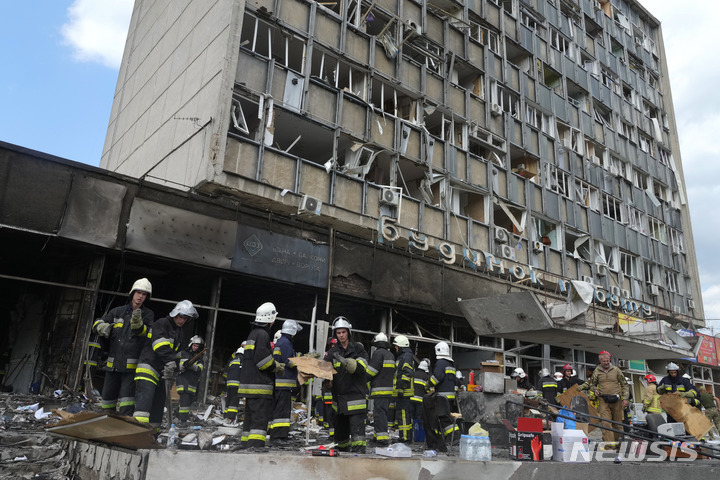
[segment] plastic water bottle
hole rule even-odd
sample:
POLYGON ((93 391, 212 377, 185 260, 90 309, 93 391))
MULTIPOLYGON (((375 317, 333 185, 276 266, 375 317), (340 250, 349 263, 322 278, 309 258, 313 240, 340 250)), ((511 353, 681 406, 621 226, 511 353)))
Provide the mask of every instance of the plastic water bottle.
POLYGON ((175 424, 172 424, 168 432, 167 441, 167 448, 172 449, 177 449, 176 442, 177 433, 176 429, 175 424))
POLYGON ((476 437, 478 446, 477 449, 477 453, 475 459, 479 461, 491 461, 492 457, 491 450, 491 445, 489 437, 476 437))

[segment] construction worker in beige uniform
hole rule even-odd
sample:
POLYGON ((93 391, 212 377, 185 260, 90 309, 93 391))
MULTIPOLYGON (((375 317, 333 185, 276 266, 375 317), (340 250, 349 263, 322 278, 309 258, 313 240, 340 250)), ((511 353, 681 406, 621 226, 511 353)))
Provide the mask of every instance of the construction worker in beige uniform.
MULTIPOLYGON (((578 390, 589 390, 597 396, 599 401, 598 415, 604 419, 622 422, 624 417, 624 409, 629 405, 629 386, 622 371, 617 367, 610 364, 611 354, 603 350, 599 355, 600 364, 594 370, 590 378, 586 382, 579 386, 578 390)), ((602 436, 604 442, 617 442, 621 434, 603 429, 602 436)), ((606 422, 602 422, 602 427, 618 429, 620 427, 606 422)))

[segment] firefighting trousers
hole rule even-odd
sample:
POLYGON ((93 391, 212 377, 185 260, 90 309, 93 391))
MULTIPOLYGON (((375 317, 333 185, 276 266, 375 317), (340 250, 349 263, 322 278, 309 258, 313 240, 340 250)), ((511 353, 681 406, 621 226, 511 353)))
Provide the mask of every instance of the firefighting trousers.
POLYGON ((132 416, 135 409, 135 383, 134 379, 135 371, 126 372, 106 371, 101 395, 102 399, 101 406, 103 410, 115 410, 118 406, 118 410, 121 415, 132 416))
POLYGON ((396 422, 398 426, 400 441, 407 443, 412 442, 412 430, 411 407, 411 397, 396 397, 396 422))
POLYGON ((240 396, 238 394, 238 386, 232 386, 227 388, 227 401, 226 408, 224 414, 226 419, 233 421, 235 421, 238 413, 238 408, 240 396))
POLYGON ((273 404, 273 398, 264 398, 251 397, 245 399, 245 410, 244 415, 243 430, 241 438, 242 445, 246 447, 264 447, 266 443, 267 428, 272 414, 273 404))
POLYGON ((411 416, 412 420, 422 420, 423 402, 421 401, 411 401, 411 416))
POLYGON ((358 453, 365 453, 366 449, 365 426, 366 412, 350 415, 346 414, 336 414, 335 419, 335 439, 338 449, 342 451, 350 451, 358 453))
POLYGON ((379 441, 389 441, 388 414, 390 399, 389 397, 373 397, 373 416, 374 436, 374 440, 379 441))
POLYGON ((196 396, 196 392, 182 389, 178 387, 179 398, 178 417, 181 421, 187 421, 189 417, 190 408, 196 396))
POLYGON ((146 380, 136 380, 136 400, 135 411, 133 415, 135 419, 143 423, 162 423, 166 397, 165 392, 165 380, 159 379, 157 386, 153 382, 146 380))
POLYGON ((289 438, 289 434, 291 418, 290 419, 292 405, 291 390, 285 390, 275 389, 274 391, 272 419, 269 426, 269 434, 271 439, 289 438))
POLYGON ((440 395, 434 393, 423 397, 423 427, 425 434, 427 448, 443 452, 447 451, 446 441, 450 442, 454 440, 459 441, 459 430, 451 415, 451 404, 449 399, 440 395))

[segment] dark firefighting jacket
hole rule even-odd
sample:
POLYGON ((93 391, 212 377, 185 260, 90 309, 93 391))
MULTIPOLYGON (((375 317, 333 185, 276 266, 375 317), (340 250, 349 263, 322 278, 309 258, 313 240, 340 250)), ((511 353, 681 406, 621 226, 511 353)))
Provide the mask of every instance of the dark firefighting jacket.
POLYGON ((93 325, 93 332, 97 333, 96 327, 102 322, 112 325, 110 336, 107 340, 108 354, 105 371, 134 372, 138 364, 140 355, 147 340, 154 321, 154 313, 149 308, 141 307, 143 324, 141 328, 135 330, 131 329, 131 323, 132 309, 130 303, 112 309, 103 316, 95 321, 93 325))
POLYGON ((243 354, 238 393, 242 396, 249 398, 272 398, 275 378, 276 361, 273 356, 268 329, 257 325, 251 332, 246 342, 243 354))
POLYGON ((339 414, 348 415, 365 414, 367 410, 367 398, 368 392, 367 379, 368 356, 361 344, 350 341, 346 349, 337 343, 326 353, 326 360, 333 362, 333 367, 337 372, 333 377, 332 387, 333 409, 339 414), (343 357, 357 360, 357 369, 351 374, 341 367, 341 363, 334 359, 335 352, 343 357))

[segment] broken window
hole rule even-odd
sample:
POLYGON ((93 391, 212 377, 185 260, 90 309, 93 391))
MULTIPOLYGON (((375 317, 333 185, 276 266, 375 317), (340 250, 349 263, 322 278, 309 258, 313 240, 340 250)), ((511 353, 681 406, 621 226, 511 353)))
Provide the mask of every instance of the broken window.
POLYGON ((298 36, 281 30, 253 16, 248 14, 243 21, 241 36, 241 45, 246 48, 263 57, 274 59, 277 65, 281 65, 302 74, 304 69, 307 47, 305 40, 298 36))
POLYGON ((471 218, 482 223, 487 223, 488 205, 487 196, 478 190, 463 184, 453 183, 451 185, 452 192, 451 205, 451 211, 457 215, 471 218))
POLYGON ((510 165, 511 171, 516 174, 531 181, 536 182, 537 176, 539 172, 538 168, 539 164, 539 160, 528 156, 523 152, 518 152, 520 153, 512 155, 510 165))
POLYGON ((566 172, 558 168, 554 165, 547 163, 544 166, 544 186, 550 190, 566 198, 571 198, 570 183, 570 175, 566 172))
POLYGON ((667 232, 665 223, 655 217, 649 216, 649 227, 650 237, 661 242, 661 243, 666 244, 667 242, 667 232))
POLYGON ((685 253, 684 237, 683 233, 680 231, 672 228, 668 228, 669 233, 670 235, 671 245, 673 253, 685 253))
POLYGON ((625 101, 631 104, 631 105, 635 105, 635 91, 628 85, 623 83, 622 86, 622 95, 625 101))
POLYGON ((589 235, 577 232, 566 228, 564 238, 564 242, 566 253, 571 255, 576 259, 591 262, 593 258, 590 246, 591 241, 589 235))
POLYGON ((598 102, 593 102, 593 107, 594 117, 596 121, 606 126, 611 129, 614 129, 612 111, 600 105, 598 102))
POLYGON ((649 137, 641 133, 638 136, 638 145, 641 150, 646 153, 649 153, 652 157, 656 156, 655 144, 653 140, 649 137))
POLYGON ((667 269, 665 271, 665 286, 668 291, 673 292, 678 292, 678 273, 667 269))
POLYGON ((604 40, 603 31, 601 27, 587 16, 585 16, 585 29, 587 36, 596 41, 600 45, 604 45, 604 40))
POLYGON ((599 211, 600 204, 599 197, 599 193, 598 189, 583 181, 576 178, 575 181, 575 200, 582 205, 596 211, 599 211))
POLYGON ((515 95, 505 90, 497 81, 493 80, 491 83, 491 103, 499 106, 500 110, 510 114, 514 117, 519 119, 519 98, 515 95))
POLYGON ((594 263, 606 266, 609 270, 617 272, 618 268, 618 262, 617 258, 618 254, 618 249, 610 245, 597 240, 594 240, 594 246, 595 254, 594 263))
POLYGON ((486 27, 474 22, 470 21, 470 38, 480 43, 496 54, 500 55, 501 52, 499 35, 486 27))
POLYGON ((604 193, 602 194, 603 208, 603 213, 605 217, 610 218, 614 220, 619 222, 623 222, 623 213, 622 201, 610 195, 604 193))
POLYGON ((560 96, 564 95, 562 76, 556 71, 545 64, 539 59, 537 59, 538 77, 545 86, 551 89, 560 96))
POLYGON ((619 85, 615 75, 611 72, 605 68, 600 68, 600 79, 602 84, 607 87, 615 91, 617 90, 616 85, 619 85))
POLYGON ((533 13, 521 6, 521 10, 520 17, 521 23, 538 34, 542 35, 543 29, 544 31, 543 22, 535 17, 533 13))
POLYGON ((640 78, 645 79, 645 68, 644 63, 632 54, 628 54, 628 64, 631 70, 635 71, 640 78))
POLYGON ((452 83, 461 87, 469 91, 474 95, 480 98, 484 99, 484 76, 481 71, 478 70, 468 63, 456 59, 453 65, 453 69, 450 73, 449 79, 452 83))
POLYGON ((569 58, 573 58, 572 43, 561 33, 554 29, 550 29, 550 45, 555 49, 561 52, 569 58))
POLYGON ((352 94, 360 98, 365 101, 367 99, 368 73, 319 49, 314 49, 311 65, 311 74, 329 85, 352 94))
POLYGON ((622 251, 619 252, 620 260, 620 268, 622 273, 626 276, 635 278, 639 278, 638 263, 638 257, 628 252, 622 251))
MULTIPOLYGON (((493 216, 494 226, 501 227, 514 234, 523 236, 526 228, 527 212, 520 208, 507 204, 499 199, 494 205, 493 212, 493 216)), ((514 247, 516 246, 511 239, 507 242, 514 247)))
POLYGON ((642 190, 647 190, 649 185, 648 180, 649 179, 648 175, 637 169, 633 169, 633 185, 638 188, 642 190))
POLYGON ((565 124, 559 123, 557 124, 558 136, 565 147, 581 155, 584 155, 585 141, 581 131, 565 124))
POLYGON ((377 185, 390 185, 390 176, 392 165, 392 159, 389 153, 385 150, 371 145, 367 145, 353 140, 350 138, 342 136, 338 143, 338 171, 347 175, 366 180, 377 185))
POLYGON ((557 250, 561 249, 561 234, 558 225, 552 222, 539 218, 533 218, 534 228, 534 237, 532 240, 541 242, 545 246, 557 250))
POLYGON ((627 205, 627 224, 631 229, 643 234, 643 235, 647 234, 648 226, 647 217, 645 213, 632 206, 627 205))
POLYGON ((583 111, 588 112, 590 111, 589 101, 589 97, 588 92, 581 87, 575 83, 568 80, 567 85, 568 93, 567 91, 568 99, 569 103, 583 111))
POLYGON ((644 264, 644 269, 645 281, 650 284, 661 285, 660 270, 659 266, 651 262, 647 261, 644 264))
POLYGON ((634 127, 628 123, 624 121, 620 121, 620 128, 618 133, 625 138, 629 139, 635 143, 636 141, 634 127))
POLYGON ((544 133, 553 138, 555 137, 555 120, 553 116, 549 115, 526 103, 525 116, 525 121, 533 127, 540 130, 544 133))

